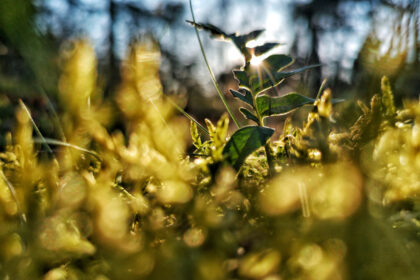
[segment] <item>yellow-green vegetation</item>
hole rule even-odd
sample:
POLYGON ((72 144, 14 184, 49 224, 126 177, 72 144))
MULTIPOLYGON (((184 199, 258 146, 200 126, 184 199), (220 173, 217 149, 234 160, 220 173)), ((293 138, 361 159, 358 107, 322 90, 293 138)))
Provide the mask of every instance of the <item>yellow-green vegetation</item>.
MULTIPOLYGON (((92 47, 85 40, 78 40, 62 54, 62 72, 58 87, 60 103, 56 129, 60 139, 44 138, 31 118, 30 111, 22 102, 16 113, 16 127, 7 137, 7 144, 0 156, 0 279, 7 279, 266 279, 418 279, 420 274, 419 217, 420 171, 420 103, 407 101, 401 109, 395 108, 391 86, 385 76, 382 81, 382 92, 374 96, 370 105, 360 104, 359 119, 349 128, 334 122, 335 110, 331 104, 331 91, 325 90, 315 102, 302 127, 293 126, 290 119, 286 120, 282 133, 266 145, 266 139, 247 134, 245 144, 240 140, 233 141, 228 129, 229 119, 224 115, 216 124, 206 121, 209 137, 200 134, 194 121, 190 126, 184 117, 176 114, 170 101, 163 95, 159 78, 160 54, 156 45, 150 41, 133 44, 122 67, 122 80, 113 98, 104 99, 97 83, 96 60, 92 47), (253 152, 245 156, 230 149, 237 144, 252 147, 253 152), (196 150, 187 156, 186 149, 191 142, 188 135, 189 130, 196 150), (270 153, 272 166, 268 166, 266 153, 270 153), (118 129, 110 130, 110 124, 117 122, 118 129)), ((261 111, 257 111, 258 130, 263 127, 261 111)))

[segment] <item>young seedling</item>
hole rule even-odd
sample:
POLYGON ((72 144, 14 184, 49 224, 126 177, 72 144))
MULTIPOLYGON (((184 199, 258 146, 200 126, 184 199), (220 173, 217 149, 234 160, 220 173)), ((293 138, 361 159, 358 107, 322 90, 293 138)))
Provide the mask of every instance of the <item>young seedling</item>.
POLYGON ((313 104, 316 100, 297 93, 289 93, 283 96, 277 97, 272 97, 263 93, 269 89, 277 86, 283 82, 286 78, 312 68, 320 66, 318 65, 312 65, 292 70, 284 70, 295 61, 292 57, 282 54, 274 54, 262 59, 258 65, 253 65, 252 61, 256 58, 261 58, 274 48, 280 45, 278 42, 271 42, 251 48, 246 46, 248 42, 257 39, 264 31, 264 29, 255 30, 246 34, 228 33, 217 27, 208 23, 198 23, 194 21, 186 21, 197 29, 201 29, 210 33, 212 37, 232 42, 239 50, 244 58, 244 65, 238 70, 234 70, 233 73, 239 84, 239 90, 229 90, 233 95, 249 106, 248 108, 242 107, 239 109, 245 118, 251 120, 256 123, 256 126, 248 126, 238 129, 231 137, 224 148, 223 153, 229 163, 238 171, 247 157, 260 147, 265 146, 265 150, 269 167, 269 174, 273 174, 274 166, 269 140, 275 130, 264 125, 264 119, 271 116, 287 114, 293 110, 308 104, 313 104))

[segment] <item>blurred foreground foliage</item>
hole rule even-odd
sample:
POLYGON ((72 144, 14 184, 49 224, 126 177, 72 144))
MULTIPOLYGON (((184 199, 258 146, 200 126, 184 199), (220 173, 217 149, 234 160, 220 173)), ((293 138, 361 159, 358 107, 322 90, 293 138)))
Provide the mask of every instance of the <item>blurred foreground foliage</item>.
POLYGON ((85 40, 77 40, 62 53, 62 72, 58 82, 60 106, 56 119, 52 118, 59 140, 44 139, 34 125, 28 109, 21 103, 16 112, 16 128, 6 136, 6 145, 0 156, 1 171, 0 192, 0 279, 271 279, 418 279, 420 272, 420 204, 417 198, 420 192, 420 103, 407 101, 402 108, 395 108, 391 86, 385 76, 382 80, 382 93, 374 95, 369 105, 361 103, 357 121, 350 126, 339 122, 339 114, 331 107, 331 91, 326 90, 315 104, 302 127, 292 125, 292 120, 286 119, 282 134, 271 142, 276 173, 270 178, 264 150, 260 149, 249 156, 238 172, 227 164, 222 152, 229 136, 227 116, 223 116, 216 125, 207 120, 210 138, 201 137, 194 122, 190 128, 196 150, 187 156, 189 126, 186 120, 174 114, 171 104, 163 94, 159 76, 160 51, 152 40, 133 44, 122 67, 122 80, 112 100, 104 99, 97 81, 96 60, 92 47, 85 40))

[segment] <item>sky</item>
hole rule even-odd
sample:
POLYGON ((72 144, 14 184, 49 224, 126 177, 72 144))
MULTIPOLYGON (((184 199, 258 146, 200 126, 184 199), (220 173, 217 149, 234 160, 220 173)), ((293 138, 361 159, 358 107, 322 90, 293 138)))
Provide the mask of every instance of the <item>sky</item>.
MULTIPOLYGON (((229 5, 222 12, 218 7, 222 0, 193 0, 193 6, 197 22, 208 22, 220 27, 228 32, 246 33, 255 29, 266 28, 265 34, 261 37, 261 41, 277 41, 285 44, 276 52, 288 54, 295 37, 299 36, 297 52, 304 53, 306 48, 311 42, 304 22, 293 20, 292 4, 309 2, 311 1, 271 0, 262 1, 252 0, 238 0, 228 1, 229 5)), ((342 79, 349 80, 353 63, 371 27, 371 19, 368 14, 369 8, 369 1, 345 1, 339 7, 338 11, 345 14, 347 28, 330 28, 329 32, 323 32, 320 37, 318 46, 320 59, 323 64, 322 72, 325 77, 335 73, 338 64, 344 73, 339 73, 342 79)), ((47 26, 58 34, 64 27, 59 24, 63 17, 71 13, 71 25, 76 36, 86 36, 91 39, 99 56, 106 53, 106 42, 109 29, 109 17, 106 12, 108 1, 100 0, 76 0, 92 10, 105 11, 92 13, 85 10, 71 10, 67 0, 45 0, 40 2, 52 11, 50 16, 39 21, 40 29, 47 26)), ((181 2, 187 5, 182 18, 175 28, 170 29, 163 24, 149 23, 142 24, 134 33, 142 34, 147 30, 157 37, 164 48, 172 50, 187 64, 201 58, 200 49, 193 29, 184 20, 191 20, 190 13, 187 0, 114 0, 118 2, 133 3, 148 9, 154 10, 166 3, 174 3, 181 2)), ((218 42, 209 38, 204 32, 200 32, 210 64, 216 74, 223 72, 241 63, 241 56, 232 44, 218 42)), ((117 56, 121 59, 125 56, 132 32, 129 28, 131 19, 122 15, 115 27, 117 56)), ((208 74, 203 61, 197 72, 198 78, 209 79, 208 74)), ((388 14, 385 10, 382 16, 385 26, 393 21, 387 21, 388 14)), ((329 17, 325 17, 322 23, 330 27, 329 17)), ((379 20, 382 12, 378 12, 379 20)))

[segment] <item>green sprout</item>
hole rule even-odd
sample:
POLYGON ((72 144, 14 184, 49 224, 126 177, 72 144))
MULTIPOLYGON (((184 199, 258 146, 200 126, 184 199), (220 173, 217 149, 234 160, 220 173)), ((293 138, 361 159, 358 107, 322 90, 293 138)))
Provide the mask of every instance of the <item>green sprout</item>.
MULTIPOLYGON (((228 33, 217 27, 209 23, 197 23, 193 16, 193 21, 187 21, 197 29, 206 31, 210 33, 211 37, 232 42, 241 53, 244 58, 244 64, 240 69, 232 71, 239 84, 239 90, 229 89, 233 96, 244 102, 246 107, 241 107, 239 110, 245 118, 256 123, 256 125, 243 127, 237 130, 231 137, 224 148, 223 153, 230 164, 238 171, 248 156, 264 145, 269 167, 269 174, 272 174, 274 169, 273 159, 269 139, 274 133, 274 129, 266 126, 264 122, 265 118, 277 115, 284 115, 294 110, 307 104, 312 104, 317 100, 294 92, 278 97, 274 97, 264 94, 266 91, 279 85, 288 77, 321 65, 311 65, 292 70, 285 70, 295 61, 292 57, 282 54, 276 54, 268 55, 270 51, 282 44, 275 42, 268 42, 255 47, 247 47, 247 43, 256 39, 264 32, 264 28, 252 31, 246 34, 228 33)), ((208 65, 203 49, 202 51, 208 65)), ((227 107, 229 114, 233 115, 227 107)))

